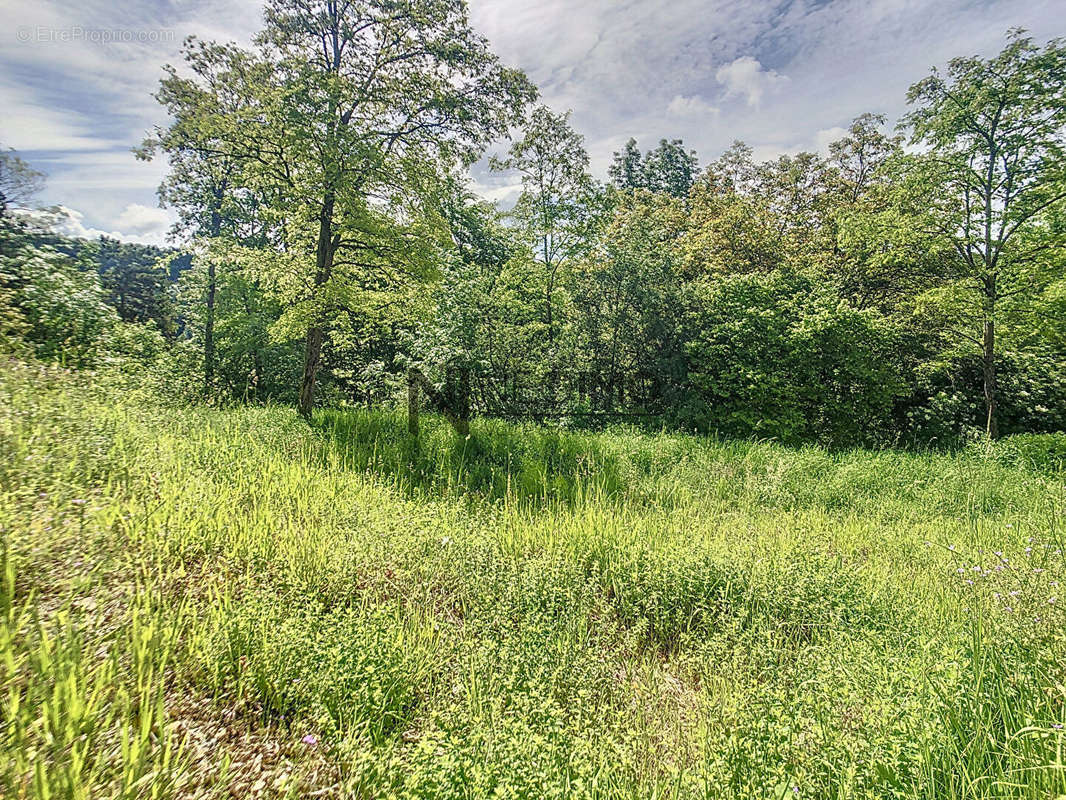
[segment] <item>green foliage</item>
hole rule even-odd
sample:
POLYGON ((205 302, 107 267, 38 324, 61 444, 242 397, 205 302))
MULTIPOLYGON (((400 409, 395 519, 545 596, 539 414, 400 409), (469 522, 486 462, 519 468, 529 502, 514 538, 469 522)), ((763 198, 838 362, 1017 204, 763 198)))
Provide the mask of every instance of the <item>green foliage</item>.
POLYGON ((689 301, 689 377, 693 390, 687 399, 686 420, 704 430, 716 430, 726 435, 770 437, 790 442, 818 439, 836 446, 852 445, 887 435, 893 402, 903 389, 900 376, 890 360, 892 337, 875 318, 842 305, 832 294, 820 291, 812 282, 794 274, 732 276, 693 288, 689 301))
POLYGON ((0 284, 6 300, 0 321, 5 349, 17 351, 25 348, 38 358, 75 367, 91 367, 97 362, 104 332, 118 324, 118 316, 105 300, 107 296, 91 263, 79 261, 52 248, 35 246, 27 231, 17 224, 0 219, 0 284))
POLYGON ((668 140, 662 139, 657 147, 642 156, 635 140, 631 138, 627 142, 623 151, 614 153, 614 161, 608 169, 609 176, 616 187, 623 190, 642 189, 657 193, 665 193, 677 198, 686 198, 698 174, 698 161, 695 151, 686 151, 680 139, 668 140))
POLYGON ((81 257, 91 257, 100 273, 100 283, 109 296, 108 301, 116 309, 122 321, 140 323, 153 323, 163 334, 173 336, 175 332, 173 301, 170 292, 170 262, 173 257, 158 248, 123 243, 102 236, 98 241, 89 246, 88 252, 81 257))
POLYGON ((620 196, 604 235, 605 246, 588 257, 575 272, 573 294, 581 358, 577 365, 587 407, 600 411, 645 411, 668 417, 681 401, 684 367, 681 293, 683 281, 678 244, 684 230, 685 217, 682 205, 671 197, 638 192, 620 196))

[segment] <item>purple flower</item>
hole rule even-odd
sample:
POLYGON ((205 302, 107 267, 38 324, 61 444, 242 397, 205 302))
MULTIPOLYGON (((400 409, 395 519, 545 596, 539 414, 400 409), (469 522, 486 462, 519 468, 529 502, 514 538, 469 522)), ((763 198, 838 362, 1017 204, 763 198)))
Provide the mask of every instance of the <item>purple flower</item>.
POLYGON ((317 745, 318 741, 318 737, 313 734, 308 734, 303 737, 302 742, 307 745, 312 746, 317 745))

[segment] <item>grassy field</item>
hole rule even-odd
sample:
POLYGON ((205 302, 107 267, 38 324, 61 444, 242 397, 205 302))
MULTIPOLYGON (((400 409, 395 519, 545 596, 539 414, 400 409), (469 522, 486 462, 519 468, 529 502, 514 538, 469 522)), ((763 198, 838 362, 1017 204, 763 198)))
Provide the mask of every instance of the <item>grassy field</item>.
POLYGON ((1019 437, 950 454, 821 450, 622 431, 592 435, 477 420, 467 440, 430 418, 417 444, 393 412, 321 412, 309 427, 289 409, 175 409, 103 375, 93 378, 10 362, 0 368, 0 704, 0 797, 50 798, 157 797, 1050 798, 1066 794, 1066 635, 1065 594, 1066 437, 1019 437))

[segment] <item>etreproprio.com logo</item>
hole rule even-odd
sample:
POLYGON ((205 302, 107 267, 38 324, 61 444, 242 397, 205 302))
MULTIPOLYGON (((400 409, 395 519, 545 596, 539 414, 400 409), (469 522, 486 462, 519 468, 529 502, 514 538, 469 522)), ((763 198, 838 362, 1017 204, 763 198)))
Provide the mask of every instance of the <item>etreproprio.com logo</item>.
POLYGON ((16 36, 20 43, 79 43, 83 42, 93 44, 154 43, 167 43, 175 41, 176 33, 170 30, 118 29, 98 29, 75 26, 64 28, 37 26, 19 26, 16 36))

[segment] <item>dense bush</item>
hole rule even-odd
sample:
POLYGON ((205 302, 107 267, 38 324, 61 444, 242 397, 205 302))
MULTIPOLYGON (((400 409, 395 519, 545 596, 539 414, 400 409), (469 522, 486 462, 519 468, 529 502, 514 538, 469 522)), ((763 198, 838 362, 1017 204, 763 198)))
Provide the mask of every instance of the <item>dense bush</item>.
POLYGON ((689 298, 688 374, 692 389, 685 402, 682 419, 691 426, 732 436, 766 437, 794 443, 814 440, 840 446, 869 442, 889 435, 892 404, 904 389, 893 355, 893 340, 888 330, 871 315, 850 308, 806 278, 787 272, 726 276, 693 288, 689 298))

